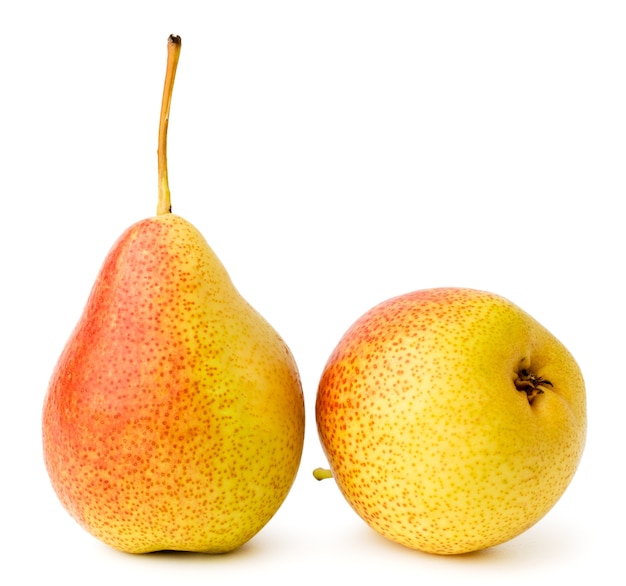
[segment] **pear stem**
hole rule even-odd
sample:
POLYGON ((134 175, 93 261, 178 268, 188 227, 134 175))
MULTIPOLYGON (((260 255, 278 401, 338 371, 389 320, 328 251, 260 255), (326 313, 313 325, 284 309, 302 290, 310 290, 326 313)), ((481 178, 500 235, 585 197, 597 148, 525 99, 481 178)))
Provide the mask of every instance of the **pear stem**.
POLYGON ((319 481, 324 479, 328 479, 333 477, 331 470, 323 468, 316 468, 313 472, 313 476, 319 481))
POLYGON ((167 136, 170 107, 176 71, 178 63, 181 47, 181 38, 171 34, 168 39, 167 52, 167 62, 165 79, 160 116, 158 142, 158 196, 157 215, 171 213, 171 199, 168 179, 167 158, 167 136))

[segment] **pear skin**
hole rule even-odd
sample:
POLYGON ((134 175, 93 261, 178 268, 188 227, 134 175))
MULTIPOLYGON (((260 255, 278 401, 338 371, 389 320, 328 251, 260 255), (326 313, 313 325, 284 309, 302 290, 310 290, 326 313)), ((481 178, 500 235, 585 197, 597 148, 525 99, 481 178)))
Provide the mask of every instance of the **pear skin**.
MULTIPOLYGON (((287 346, 274 329, 239 294, 221 263, 195 226, 170 211, 163 132, 160 145, 160 202, 158 215, 138 222, 124 232, 106 257, 82 314, 65 347, 52 374, 43 409, 43 452, 51 482, 62 504, 81 525, 101 541, 117 549, 133 553, 168 550, 220 553, 234 550, 254 536, 276 512, 288 494, 299 468, 304 436, 304 401, 297 366, 287 346)), ((169 95, 160 120, 167 120, 169 95)))
MULTIPOLYGON (((445 288, 418 291, 385 301, 364 314, 350 327, 330 356, 320 380, 316 404, 318 432, 334 478, 347 501, 368 524, 385 537, 411 548, 435 554, 457 554, 480 550, 509 540, 531 527, 553 507, 568 486, 582 456, 586 433, 585 383, 577 363, 565 347, 530 315, 499 295, 469 289, 445 288)), ((318 469, 315 478, 325 477, 318 469)))
POLYGON ((50 382, 43 418, 45 460, 53 485, 63 505, 90 533, 119 550, 138 553, 164 549, 215 552, 231 551, 255 535, 273 515, 288 493, 298 468, 303 444, 304 415, 302 393, 297 367, 285 343, 265 320, 238 294, 222 265, 198 231, 186 220, 170 214, 138 222, 122 235, 106 259, 84 311, 61 356, 50 382))

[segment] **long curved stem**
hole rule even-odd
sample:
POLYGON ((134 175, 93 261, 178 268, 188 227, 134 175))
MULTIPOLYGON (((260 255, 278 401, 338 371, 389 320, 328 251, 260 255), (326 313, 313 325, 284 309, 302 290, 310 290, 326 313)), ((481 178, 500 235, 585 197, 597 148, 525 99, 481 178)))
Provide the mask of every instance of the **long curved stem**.
POLYGON ((159 126, 158 147, 158 196, 157 215, 165 214, 171 212, 171 200, 168 180, 167 157, 167 136, 170 107, 176 71, 178 63, 181 47, 181 39, 179 36, 169 35, 167 48, 168 50, 166 72, 161 109, 159 126))

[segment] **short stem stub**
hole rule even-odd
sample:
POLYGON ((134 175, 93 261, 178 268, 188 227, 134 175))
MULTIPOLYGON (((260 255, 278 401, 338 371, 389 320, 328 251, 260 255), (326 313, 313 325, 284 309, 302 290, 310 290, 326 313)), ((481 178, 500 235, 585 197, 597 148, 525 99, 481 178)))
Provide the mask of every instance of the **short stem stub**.
POLYGON ((176 71, 178 63, 181 47, 181 39, 179 36, 171 35, 168 39, 168 45, 166 73, 162 101, 159 126, 158 147, 158 196, 157 215, 166 214, 171 212, 171 202, 169 185, 168 180, 167 157, 167 136, 170 107, 176 71))
POLYGON ((315 479, 319 480, 328 479, 333 477, 331 470, 323 468, 317 468, 313 471, 313 475, 315 479))

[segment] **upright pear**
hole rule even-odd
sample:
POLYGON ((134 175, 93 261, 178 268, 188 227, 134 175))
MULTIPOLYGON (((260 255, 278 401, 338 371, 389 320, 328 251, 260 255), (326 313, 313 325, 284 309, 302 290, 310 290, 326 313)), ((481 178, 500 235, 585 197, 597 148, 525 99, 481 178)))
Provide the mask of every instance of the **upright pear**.
POLYGON ((286 344, 271 326, 239 294, 226 271, 197 228, 171 211, 167 173, 166 142, 171 96, 181 45, 179 37, 170 36, 159 133, 159 200, 157 215, 132 225, 119 237, 104 262, 83 312, 60 357, 51 378, 43 409, 43 446, 45 462, 54 490, 69 513, 94 536, 118 550, 136 553, 164 550, 179 550, 218 553, 233 550, 252 538, 273 516, 290 490, 300 463, 304 432, 304 404, 298 368, 286 344))

